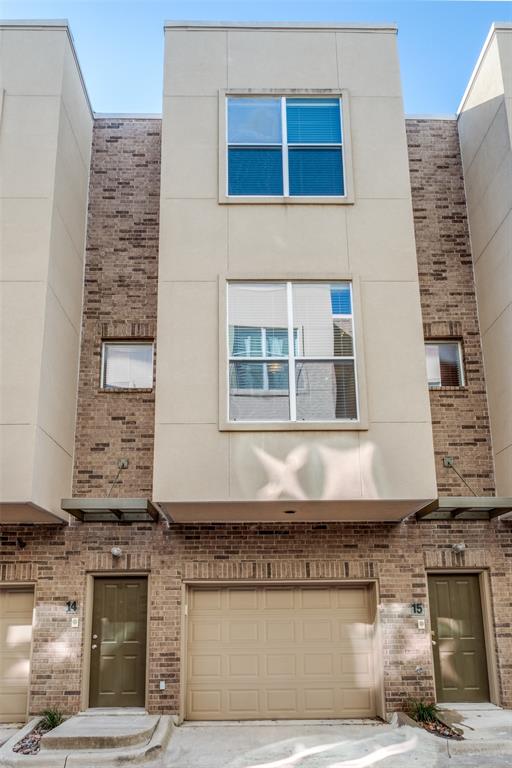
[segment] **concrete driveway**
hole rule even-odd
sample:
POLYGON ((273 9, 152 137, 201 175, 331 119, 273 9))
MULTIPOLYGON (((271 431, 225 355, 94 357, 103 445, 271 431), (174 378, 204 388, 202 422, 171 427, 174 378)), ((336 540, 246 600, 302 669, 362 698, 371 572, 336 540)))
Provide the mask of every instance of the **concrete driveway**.
MULTIPOLYGON (((501 740, 496 751, 492 745, 492 740, 478 743, 460 742, 456 744, 430 735, 421 729, 407 727, 395 728, 390 725, 371 721, 273 722, 266 721, 246 723, 187 723, 175 730, 166 755, 160 764, 164 768, 373 768, 484 768, 512 768, 512 739, 508 754, 501 740)), ((512 712, 508 719, 512 723, 512 712)))

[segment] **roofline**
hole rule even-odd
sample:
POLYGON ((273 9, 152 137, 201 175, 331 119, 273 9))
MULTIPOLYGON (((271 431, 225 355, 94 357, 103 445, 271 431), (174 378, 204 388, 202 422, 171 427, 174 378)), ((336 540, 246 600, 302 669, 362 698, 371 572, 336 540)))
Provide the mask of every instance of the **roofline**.
POLYGON ((49 29, 62 30, 66 31, 73 55, 76 64, 79 77, 89 110, 91 116, 94 120, 94 114, 82 71, 75 46, 68 19, 44 20, 28 20, 0 20, 0 29, 7 28, 14 29, 27 28, 48 30, 49 29))
POLYGON ((134 119, 149 120, 162 120, 162 113, 110 113, 94 112, 93 116, 95 120, 106 119, 123 119, 130 120, 134 119))
POLYGON ((456 121, 457 117, 456 113, 452 114, 428 114, 405 114, 405 120, 425 120, 448 121, 456 121))
POLYGON ((0 22, 0 28, 5 27, 29 27, 60 28, 69 28, 69 23, 67 19, 2 19, 0 22))
POLYGON ((512 31, 512 22, 494 22, 491 26, 468 82, 456 112, 458 118, 471 91, 480 69, 488 49, 494 36, 497 31, 512 31))
POLYGON ((180 20, 170 20, 164 22, 164 30, 171 29, 197 29, 201 30, 208 29, 220 30, 227 29, 241 30, 246 29, 284 30, 307 31, 311 30, 318 31, 329 31, 340 30, 368 32, 386 32, 395 34, 399 31, 397 25, 392 23, 383 24, 350 23, 328 22, 257 22, 207 21, 180 20))

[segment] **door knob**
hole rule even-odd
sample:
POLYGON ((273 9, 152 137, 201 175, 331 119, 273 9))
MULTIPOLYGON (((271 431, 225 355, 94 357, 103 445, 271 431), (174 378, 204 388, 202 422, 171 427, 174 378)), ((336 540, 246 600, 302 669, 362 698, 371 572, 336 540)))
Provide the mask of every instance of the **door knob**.
MULTIPOLYGON (((437 644, 435 640, 432 640, 432 645, 436 645, 437 644)), ((94 645, 93 647, 95 647, 94 645)))
POLYGON ((95 644, 92 645, 92 650, 96 649, 97 647, 97 645, 95 644))
POLYGON ((95 640, 99 637, 98 636, 97 634, 93 634, 92 637, 93 640, 95 640))

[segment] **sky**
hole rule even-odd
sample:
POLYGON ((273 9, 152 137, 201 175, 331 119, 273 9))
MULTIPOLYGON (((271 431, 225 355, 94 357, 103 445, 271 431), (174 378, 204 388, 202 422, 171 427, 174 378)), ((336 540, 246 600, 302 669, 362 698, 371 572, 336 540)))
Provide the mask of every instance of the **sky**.
POLYGON ((68 19, 93 109, 100 113, 132 112, 141 113, 160 113, 161 107, 163 57, 163 24, 165 20, 343 22, 393 22, 399 26, 398 42, 406 114, 427 114, 446 115, 455 113, 491 24, 495 21, 512 21, 512 0, 497 2, 454 0, 404 0, 397 2, 355 0, 351 3, 331 0, 180 0, 0 0, 0 19, 68 19))

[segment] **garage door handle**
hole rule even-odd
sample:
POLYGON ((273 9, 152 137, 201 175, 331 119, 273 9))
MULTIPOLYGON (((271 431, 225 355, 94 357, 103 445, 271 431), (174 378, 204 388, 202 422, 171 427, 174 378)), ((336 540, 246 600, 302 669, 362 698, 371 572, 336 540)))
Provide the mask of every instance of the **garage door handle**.
POLYGON ((95 650, 97 647, 97 645, 95 644, 92 645, 92 650, 95 650))

